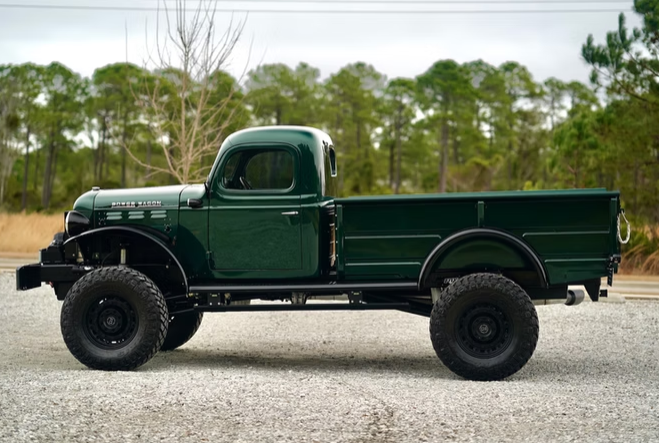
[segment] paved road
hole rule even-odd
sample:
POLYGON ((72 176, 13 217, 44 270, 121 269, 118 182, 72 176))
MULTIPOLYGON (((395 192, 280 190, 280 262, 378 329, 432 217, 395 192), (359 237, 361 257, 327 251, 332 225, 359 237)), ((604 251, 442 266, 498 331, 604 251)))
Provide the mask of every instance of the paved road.
MULTIPOLYGON (((633 280, 629 278, 621 278, 617 279, 614 275, 614 284, 608 291, 613 295, 618 295, 622 296, 626 299, 630 300, 634 299, 638 300, 649 299, 659 299, 659 279, 654 278, 650 281, 644 280, 633 280)), ((601 288, 605 288, 606 283, 604 280, 601 288)))
POLYGON ((34 257, 34 260, 23 258, 24 259, 18 258, 12 258, 0 257, 0 271, 14 271, 18 267, 31 262, 36 262, 38 261, 37 257, 34 257))
POLYGON ((572 308, 560 305, 538 307, 541 331, 535 355, 522 370, 504 382, 479 383, 461 380, 440 364, 429 341, 427 318, 396 312, 302 312, 207 314, 196 337, 177 351, 159 354, 143 367, 129 373, 92 371, 82 366, 69 353, 58 330, 60 305, 48 287, 20 293, 13 290, 13 274, 5 273, 0 276, 0 442, 54 441, 277 442, 410 442, 429 441, 638 442, 659 441, 659 303, 631 301, 619 304, 588 302, 572 308))

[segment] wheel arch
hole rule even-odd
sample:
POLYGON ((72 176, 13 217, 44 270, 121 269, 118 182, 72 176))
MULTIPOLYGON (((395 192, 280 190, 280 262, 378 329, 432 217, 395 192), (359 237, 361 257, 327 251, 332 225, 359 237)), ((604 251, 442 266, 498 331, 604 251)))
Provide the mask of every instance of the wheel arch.
POLYGON ((138 228, 127 226, 110 226, 93 229, 73 237, 68 238, 64 243, 65 246, 70 243, 76 243, 84 255, 93 252, 98 241, 107 240, 112 237, 125 238, 135 241, 139 244, 152 246, 159 254, 158 258, 165 259, 168 264, 171 264, 175 272, 169 272, 168 276, 171 281, 181 284, 187 294, 189 287, 186 272, 166 241, 164 235, 160 233, 152 233, 138 228))
POLYGON ((495 256, 497 258, 481 263, 504 269, 509 265, 515 264, 519 266, 523 263, 525 267, 529 267, 534 273, 539 287, 547 288, 549 284, 547 270, 536 252, 523 240, 505 231, 487 228, 475 228, 458 232, 441 241, 428 255, 422 266, 417 283, 420 290, 428 287, 427 283, 431 275, 436 271, 451 265, 451 261, 459 266, 469 262, 464 260, 471 260, 475 249, 487 250, 491 257, 495 256))

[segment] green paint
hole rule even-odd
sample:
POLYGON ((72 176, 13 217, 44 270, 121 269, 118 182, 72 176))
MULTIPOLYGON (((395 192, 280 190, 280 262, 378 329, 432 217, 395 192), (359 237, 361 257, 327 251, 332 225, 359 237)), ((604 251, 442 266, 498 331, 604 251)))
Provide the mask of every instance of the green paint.
MULTIPOLYGON (((332 172, 330 156, 333 141, 324 132, 311 128, 282 126, 243 130, 229 136, 223 143, 205 184, 87 192, 76 201, 74 208, 92 219, 95 227, 123 224, 153 228, 165 234, 192 283, 234 280, 309 280, 325 273, 329 265, 326 233, 328 221, 323 215, 327 205, 335 207, 336 239, 336 279, 343 281, 416 281, 424 265, 438 245, 455 234, 468 229, 484 228, 508 232, 527 245, 540 257, 552 285, 607 276, 610 257, 621 250, 615 236, 616 218, 619 211, 619 193, 603 189, 495 192, 357 197, 333 199, 337 177, 332 172), (188 206, 189 199, 202 202, 200 207, 188 206), (247 180, 247 186, 239 181, 241 172, 247 180)), ((431 272, 516 271, 533 270, 533 265, 519 248, 504 240, 475 236, 453 244, 431 260, 431 272)))
POLYGON ((91 220, 94 212, 94 201, 99 191, 88 191, 80 196, 74 203, 73 209, 81 213, 91 220))

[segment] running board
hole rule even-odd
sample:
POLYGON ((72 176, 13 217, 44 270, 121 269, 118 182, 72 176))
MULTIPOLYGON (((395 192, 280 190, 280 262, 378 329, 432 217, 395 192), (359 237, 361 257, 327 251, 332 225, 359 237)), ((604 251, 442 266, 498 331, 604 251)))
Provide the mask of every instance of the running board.
POLYGON ((352 291, 391 291, 412 290, 416 292, 418 289, 416 282, 393 282, 389 283, 353 283, 349 284, 345 283, 337 284, 303 284, 287 285, 283 284, 277 285, 208 285, 190 286, 189 292, 198 294, 217 293, 249 293, 296 292, 320 294, 341 293, 352 291))
POLYGON ((359 311, 370 310, 407 310, 411 308, 408 303, 332 303, 291 304, 280 304, 228 305, 210 305, 196 306, 193 310, 204 312, 241 312, 290 311, 326 311, 349 310, 359 311))

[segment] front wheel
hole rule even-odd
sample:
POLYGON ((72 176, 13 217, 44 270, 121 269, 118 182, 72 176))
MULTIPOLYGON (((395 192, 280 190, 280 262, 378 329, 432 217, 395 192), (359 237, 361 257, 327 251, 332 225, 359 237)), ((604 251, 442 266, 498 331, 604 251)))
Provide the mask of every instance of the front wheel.
POLYGON ((75 283, 65 298, 62 308, 60 322, 64 340, 68 348, 75 358, 90 368, 104 370, 131 370, 144 364, 156 354, 162 345, 168 330, 168 313, 164 297, 156 285, 145 275, 133 269, 125 267, 108 267, 94 270, 85 275, 75 283))
POLYGON ((451 371, 464 378, 474 380, 501 380, 519 371, 530 359, 536 347, 539 335, 539 325, 535 307, 526 292, 514 282, 500 275, 492 274, 473 274, 461 278, 443 290, 433 306, 430 321, 430 334, 432 343, 436 353, 440 359, 451 371))

